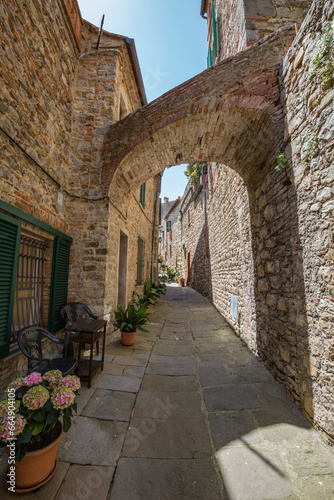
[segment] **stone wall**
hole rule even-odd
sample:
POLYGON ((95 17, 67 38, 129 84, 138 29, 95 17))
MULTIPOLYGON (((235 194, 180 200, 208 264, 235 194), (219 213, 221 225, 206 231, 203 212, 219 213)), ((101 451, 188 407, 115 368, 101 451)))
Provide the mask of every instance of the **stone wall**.
MULTIPOLYGON (((297 194, 296 201, 298 216, 298 238, 301 249, 299 265, 303 268, 305 303, 305 326, 308 332, 308 347, 306 353, 298 337, 287 339, 286 347, 291 356, 302 357, 307 368, 308 385, 305 389, 305 398, 304 405, 308 413, 320 427, 333 436, 334 432, 333 419, 334 346, 333 342, 334 322, 334 235, 333 231, 334 215, 334 141, 333 78, 324 82, 319 74, 310 75, 310 61, 317 48, 317 41, 329 21, 333 28, 334 8, 333 3, 320 0, 313 3, 308 16, 285 60, 282 69, 282 99, 286 115, 285 139, 286 143, 285 153, 289 161, 287 176, 294 186, 297 194)), ((300 301, 300 297, 294 296, 290 305, 290 315, 297 314, 292 302, 300 301)), ((300 385, 305 386, 305 382, 300 379, 300 385)))
MULTIPOLYGON (((124 37, 103 32, 98 51, 96 47, 98 28, 82 21, 76 0, 39 1, 29 0, 24 3, 14 0, 9 0, 0 5, 0 25, 2 34, 0 102, 1 200, 48 224, 72 237, 68 300, 84 301, 97 315, 111 321, 118 297, 119 247, 120 228, 129 236, 126 297, 129 301, 136 286, 137 240, 139 233, 145 240, 144 279, 157 276, 157 241, 158 211, 157 194, 160 184, 160 175, 147 180, 145 209, 139 204, 139 184, 135 189, 126 187, 121 191, 127 199, 127 209, 121 213, 112 199, 101 194, 101 164, 100 153, 109 127, 142 105, 143 96, 139 93, 132 60, 129 53, 129 43, 124 37)), ((16 353, 1 361, 4 377, 25 370, 25 361, 16 353)), ((34 227, 27 230, 39 236, 40 231, 34 227)))
POLYGON ((2 37, 0 64, 1 64, 0 108, 1 144, 1 199, 12 204, 54 227, 66 232, 66 211, 55 202, 58 190, 66 182, 69 157, 71 105, 71 87, 74 76, 78 54, 70 22, 61 0, 42 3, 37 0, 28 0, 22 9, 22 2, 15 0, 9 0, 0 4, 0 26, 2 37))
MULTIPOLYGON (((253 44, 260 39, 277 30, 283 26, 287 26, 296 23, 298 28, 302 23, 313 0, 215 0, 215 10, 218 32, 218 49, 217 60, 221 60, 234 54, 253 44)), ((208 41, 209 47, 213 47, 213 36, 211 10, 211 1, 207 1, 208 23, 208 41)))

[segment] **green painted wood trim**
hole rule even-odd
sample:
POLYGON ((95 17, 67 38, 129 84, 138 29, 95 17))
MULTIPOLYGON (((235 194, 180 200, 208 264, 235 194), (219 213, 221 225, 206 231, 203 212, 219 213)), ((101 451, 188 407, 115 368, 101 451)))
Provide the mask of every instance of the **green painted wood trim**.
POLYGON ((1 200, 0 201, 0 209, 4 211, 36 226, 44 230, 61 238, 70 242, 74 242, 72 238, 64 233, 43 222, 15 207, 1 200))
POLYGON ((214 1, 212 1, 212 24, 213 36, 213 40, 214 54, 216 58, 217 56, 217 38, 216 25, 215 10, 214 1))
POLYGON ((5 241, 1 242, 1 238, 7 239, 11 239, 11 252, 9 251, 7 255, 0 255, 2 263, 0 266, 1 273, 0 274, 0 291, 1 297, 0 318, 1 322, 0 329, 0 358, 6 357, 9 354, 11 329, 13 314, 13 310, 15 294, 15 290, 17 271, 18 259, 20 243, 20 236, 21 222, 6 215, 1 212, 0 217, 3 223, 3 227, 0 236, 0 248, 8 247, 5 241), (4 266, 9 273, 6 279, 1 275, 4 270, 4 266), (6 225, 8 229, 7 234, 5 233, 6 225))

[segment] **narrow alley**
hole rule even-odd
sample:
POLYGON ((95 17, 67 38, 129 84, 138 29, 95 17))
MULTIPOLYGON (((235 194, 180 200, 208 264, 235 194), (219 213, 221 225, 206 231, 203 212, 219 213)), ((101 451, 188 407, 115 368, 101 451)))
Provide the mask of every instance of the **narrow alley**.
MULTIPOLYGON (((332 451, 286 397, 276 382, 235 335, 221 316, 207 300, 191 289, 171 284, 152 311, 149 333, 138 333, 134 347, 121 346, 117 337, 108 344, 106 366, 90 389, 83 387, 78 398, 78 413, 69 432, 63 438, 58 455, 58 472, 40 491, 25 495, 26 500, 52 499, 147 500, 226 499, 230 500, 307 499, 328 500, 334 497, 334 457, 332 451)), ((0 497, 4 500, 11 497, 1 484, 0 497)), ((7 465, 2 456, 1 469, 7 465)))

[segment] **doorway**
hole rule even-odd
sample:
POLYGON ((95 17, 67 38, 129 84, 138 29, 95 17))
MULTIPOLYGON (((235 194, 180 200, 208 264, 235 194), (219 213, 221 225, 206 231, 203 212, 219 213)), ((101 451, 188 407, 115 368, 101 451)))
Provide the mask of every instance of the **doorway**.
POLYGON ((190 252, 188 252, 187 257, 187 285, 190 284, 191 280, 191 263, 190 252))
POLYGON ((120 230, 119 260, 118 281, 118 295, 117 304, 122 306, 124 309, 126 305, 127 279, 127 262, 128 240, 128 236, 120 230))

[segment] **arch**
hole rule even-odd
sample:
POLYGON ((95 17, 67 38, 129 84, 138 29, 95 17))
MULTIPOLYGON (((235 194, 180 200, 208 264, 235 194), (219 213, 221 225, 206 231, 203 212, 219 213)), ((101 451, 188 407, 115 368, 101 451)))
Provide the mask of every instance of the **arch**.
POLYGON ((149 178, 163 171, 165 167, 194 161, 215 161, 227 164, 233 168, 246 179, 251 178, 254 167, 259 168, 283 140, 283 117, 280 101, 278 79, 279 67, 283 60, 290 31, 283 29, 262 40, 252 47, 219 63, 170 91, 151 103, 131 114, 116 124, 111 126, 105 139, 103 151, 102 187, 104 194, 112 198, 114 203, 121 204, 121 200, 149 178))

